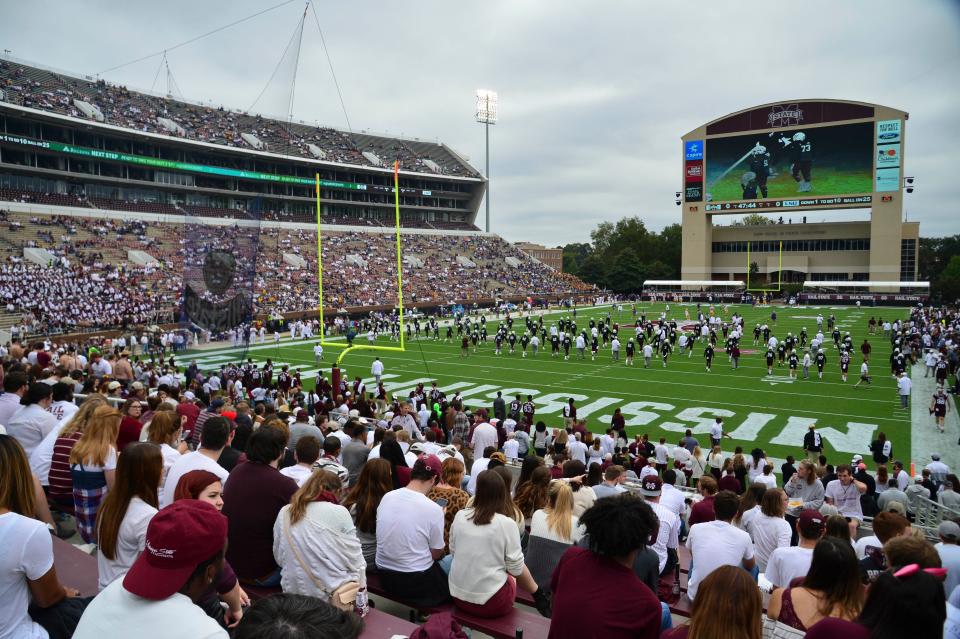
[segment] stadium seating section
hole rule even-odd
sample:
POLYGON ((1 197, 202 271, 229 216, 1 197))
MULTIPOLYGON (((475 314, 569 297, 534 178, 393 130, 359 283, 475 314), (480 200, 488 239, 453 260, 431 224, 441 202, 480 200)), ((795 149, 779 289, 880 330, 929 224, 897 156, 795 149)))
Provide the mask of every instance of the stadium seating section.
POLYGON ((10 103, 84 119, 93 118, 119 127, 217 144, 299 157, 316 158, 310 146, 321 151, 320 159, 361 166, 388 166, 397 158, 407 170, 453 176, 477 176, 476 172, 442 145, 436 143, 346 132, 324 127, 278 121, 255 115, 140 93, 99 80, 76 78, 37 68, 0 60, 0 88, 4 100, 10 103), (78 101, 96 108, 100 114, 90 115, 76 105, 78 101), (245 135, 260 141, 257 146, 244 139, 245 135), (176 124, 173 128, 165 127, 161 120, 176 124))

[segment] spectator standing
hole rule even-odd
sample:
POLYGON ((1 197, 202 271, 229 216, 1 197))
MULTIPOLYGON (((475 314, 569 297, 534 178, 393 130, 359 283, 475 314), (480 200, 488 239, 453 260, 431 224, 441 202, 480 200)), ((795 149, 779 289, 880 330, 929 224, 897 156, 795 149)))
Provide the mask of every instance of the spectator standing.
POLYGON ((820 434, 816 431, 815 424, 811 423, 808 427, 808 431, 804 434, 803 447, 808 459, 813 462, 817 462, 822 450, 822 440, 820 434))
POLYGON ((86 543, 96 543, 96 534, 95 529, 97 512, 107 492, 114 487, 117 461, 117 452, 115 446, 121 416, 120 412, 106 405, 96 408, 81 436, 70 452, 69 457, 75 514, 78 532, 86 543))
POLYGON ((729 491, 721 491, 714 497, 715 520, 698 524, 691 527, 686 544, 691 553, 691 564, 688 587, 688 597, 695 601, 699 584, 716 569, 722 566, 733 566, 742 567, 747 570, 752 570, 755 564, 755 556, 753 543, 748 533, 733 526, 732 521, 738 512, 739 500, 735 494, 729 491))
POLYGON ((650 506, 630 493, 600 500, 579 519, 589 537, 589 549, 573 547, 565 552, 554 571, 551 582, 553 612, 548 636, 552 639, 571 637, 601 637, 612 639, 658 639, 660 630, 661 607, 656 595, 633 571, 634 561, 638 553, 645 549, 659 524, 650 506))

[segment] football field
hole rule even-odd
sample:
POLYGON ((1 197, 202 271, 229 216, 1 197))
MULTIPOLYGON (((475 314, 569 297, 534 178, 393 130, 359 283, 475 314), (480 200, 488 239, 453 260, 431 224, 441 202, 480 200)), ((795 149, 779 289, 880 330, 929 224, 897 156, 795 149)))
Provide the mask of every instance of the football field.
MULTIPOLYGON (((572 348, 569 362, 542 349, 537 356, 521 357, 519 342, 515 353, 494 354, 493 336, 499 320, 487 313, 489 341, 462 358, 455 331, 452 343, 445 341, 446 329, 442 326, 439 339, 408 339, 405 352, 352 351, 342 360, 342 374, 351 379, 360 374, 372 391, 371 363, 378 355, 385 365, 384 383, 390 394, 404 396, 419 382, 436 381, 449 397, 458 390, 469 407, 489 406, 499 390, 508 401, 516 394, 534 396, 537 420, 543 419, 551 428, 562 425, 561 410, 571 396, 591 431, 604 432, 615 408, 622 408, 629 435, 648 433, 655 442, 662 436, 673 445, 689 427, 703 443, 716 416, 720 416, 733 439, 722 442, 726 454, 739 444, 747 452, 759 445, 778 463, 789 454, 802 457, 802 439, 810 423, 816 423, 831 463, 846 463, 857 452, 869 460, 868 445, 882 430, 893 443, 895 457, 909 461, 911 449, 911 411, 900 408, 895 382, 889 373, 890 340, 882 332, 868 337, 866 324, 871 316, 891 320, 908 316, 907 308, 755 307, 731 304, 727 317, 736 311, 744 317, 745 332, 739 369, 733 369, 719 339, 712 372, 705 372, 702 346, 698 341, 691 356, 672 354, 665 369, 656 354, 647 370, 640 352, 632 367, 625 366, 623 348, 618 362, 612 360, 609 346, 600 350, 596 360, 580 359, 572 348), (767 375, 764 346, 753 346, 753 326, 767 322, 778 339, 806 328, 811 339, 816 333, 816 314, 835 315, 841 331, 851 333, 855 351, 848 383, 841 382, 838 353, 824 323, 827 362, 822 382, 812 365, 810 379, 790 379, 786 365, 767 375), (859 347, 866 336, 873 346, 870 365, 874 383, 854 388, 860 365, 859 347), (771 311, 777 311, 777 323, 770 322, 771 311)), ((312 340, 291 341, 287 332, 278 345, 269 334, 266 344, 234 349, 211 346, 180 357, 181 364, 195 358, 203 371, 247 357, 261 363, 271 358, 276 368, 284 363, 301 370, 305 385, 310 389, 319 370, 326 377, 345 343, 341 337, 324 349, 324 362, 315 363, 312 340)), ((578 328, 609 313, 619 323, 622 342, 634 335, 632 310, 628 303, 620 314, 609 306, 577 309, 578 328)), ((697 305, 671 304, 668 317, 686 326, 685 310, 695 319, 697 305)), ((648 319, 657 319, 665 304, 638 304, 648 319)), ((546 326, 571 312, 550 310, 543 318, 546 326)), ((390 338, 380 337, 378 345, 397 346, 390 338)), ((521 334, 525 322, 514 321, 514 330, 521 334)), ((367 344, 366 335, 359 335, 354 343, 367 344)))

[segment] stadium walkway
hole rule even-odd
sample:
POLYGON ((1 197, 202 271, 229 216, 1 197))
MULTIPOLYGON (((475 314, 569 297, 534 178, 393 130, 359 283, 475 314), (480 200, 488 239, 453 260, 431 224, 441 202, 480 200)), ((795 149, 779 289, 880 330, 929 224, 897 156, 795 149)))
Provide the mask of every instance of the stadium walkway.
POLYGON ((956 442, 960 434, 960 421, 954 396, 948 393, 949 411, 945 420, 945 433, 939 433, 929 412, 931 399, 936 389, 934 376, 924 378, 925 367, 921 362, 913 366, 911 372, 912 383, 911 404, 912 448, 910 459, 916 464, 917 474, 931 461, 930 454, 937 453, 941 455, 941 461, 948 465, 952 472, 960 471, 960 445, 956 442))

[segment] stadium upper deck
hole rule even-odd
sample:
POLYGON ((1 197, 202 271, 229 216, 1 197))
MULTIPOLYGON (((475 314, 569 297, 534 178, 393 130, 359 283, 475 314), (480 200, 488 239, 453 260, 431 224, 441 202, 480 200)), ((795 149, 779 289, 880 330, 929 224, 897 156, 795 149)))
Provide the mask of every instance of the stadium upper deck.
POLYGON ((393 225, 392 164, 399 159, 402 218, 404 226, 472 230, 486 180, 443 144, 347 132, 299 123, 288 123, 249 114, 150 95, 100 81, 70 76, 0 59, 0 188, 21 199, 56 204, 56 200, 93 208, 124 210, 132 203, 140 211, 179 215, 237 217, 239 211, 259 211, 265 219, 306 222, 315 219, 314 176, 320 172, 322 213, 326 221, 373 226, 393 225))

